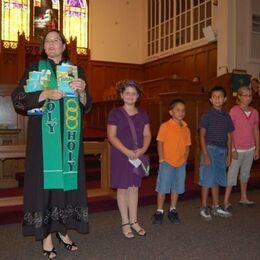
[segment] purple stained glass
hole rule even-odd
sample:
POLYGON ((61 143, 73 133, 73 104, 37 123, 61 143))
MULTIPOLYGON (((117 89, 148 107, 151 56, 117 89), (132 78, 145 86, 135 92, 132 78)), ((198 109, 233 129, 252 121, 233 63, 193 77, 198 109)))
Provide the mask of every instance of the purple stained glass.
POLYGON ((14 8, 19 9, 23 9, 25 5, 23 4, 18 3, 14 2, 10 2, 12 3, 4 3, 4 7, 7 8, 9 7, 10 9, 14 8))
POLYGON ((75 7, 79 7, 80 8, 84 7, 84 1, 82 0, 66 0, 68 6, 75 7))

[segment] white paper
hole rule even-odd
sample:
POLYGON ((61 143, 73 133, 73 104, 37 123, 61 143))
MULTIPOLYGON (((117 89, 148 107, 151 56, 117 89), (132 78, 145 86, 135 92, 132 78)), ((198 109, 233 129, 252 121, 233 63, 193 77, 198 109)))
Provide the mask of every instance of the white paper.
POLYGON ((133 160, 129 158, 128 160, 131 164, 135 166, 135 168, 137 168, 141 165, 142 161, 139 159, 135 159, 133 160))

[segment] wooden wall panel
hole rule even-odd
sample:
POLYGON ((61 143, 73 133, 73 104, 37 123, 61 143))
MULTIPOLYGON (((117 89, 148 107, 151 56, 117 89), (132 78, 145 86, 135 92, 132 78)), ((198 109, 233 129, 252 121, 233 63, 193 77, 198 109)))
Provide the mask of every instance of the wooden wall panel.
POLYGON ((168 75, 168 71, 169 65, 168 61, 164 59, 163 59, 155 62, 153 62, 149 65, 144 65, 144 80, 147 80, 156 78, 165 77, 168 75))
MULTIPOLYGON (((200 76, 202 81, 206 85, 207 82, 216 77, 217 69, 217 43, 210 44, 180 53, 165 57, 164 58, 141 65, 137 64, 132 64, 111 62, 95 61, 90 60, 90 52, 86 55, 81 55, 75 54, 75 44, 70 43, 73 61, 80 65, 86 70, 89 83, 90 92, 93 97, 94 101, 100 101, 104 100, 104 91, 111 89, 115 86, 115 83, 126 78, 141 81, 153 80, 154 79, 172 77, 175 75, 184 79, 192 79, 194 75, 200 76)), ((18 81, 25 67, 25 59, 29 54, 31 58, 36 58, 38 47, 36 43, 31 43, 32 45, 24 39, 21 38, 21 41, 18 45, 18 49, 2 49, 0 53, 0 84, 17 84, 18 81), (20 57, 26 55, 26 57, 20 57)))
POLYGON ((142 82, 142 66, 140 65, 120 63, 107 62, 95 61, 89 61, 88 70, 89 82, 91 95, 92 95, 95 101, 103 101, 104 93, 107 89, 115 87, 116 83, 121 80, 128 79, 134 79, 142 82))
POLYGON ((195 75, 200 76, 202 82, 206 84, 207 82, 216 77, 217 73, 217 43, 212 43, 201 47, 186 51, 163 58, 162 59, 150 62, 143 65, 144 75, 144 80, 149 80, 162 77, 172 77, 174 74, 185 79, 192 79, 195 75))
POLYGON ((192 78, 195 76, 193 75, 197 75, 197 73, 195 71, 196 65, 195 67, 194 60, 194 56, 192 55, 188 55, 183 57, 183 71, 186 77, 185 78, 192 80, 192 78))
POLYGON ((213 49, 209 49, 207 55, 207 78, 212 79, 215 77, 216 77, 217 65, 217 48, 211 48, 213 49))
POLYGON ((102 100, 103 98, 103 88, 106 84, 105 79, 105 71, 103 67, 104 66, 100 66, 96 65, 98 66, 91 66, 91 75, 89 81, 89 85, 90 91, 95 101, 96 100, 102 100))
POLYGON ((114 79, 114 81, 115 83, 119 81, 120 80, 124 79, 128 79, 129 78, 130 70, 127 68, 118 68, 116 71, 116 75, 114 79))
POLYGON ((207 53, 206 51, 202 51, 195 54, 195 72, 194 70, 195 75, 199 75, 200 78, 202 82, 208 81, 207 80, 207 53))
POLYGON ((175 59, 171 61, 171 59, 169 63, 169 68, 168 72, 169 76, 177 75, 181 75, 183 73, 181 72, 183 68, 182 64, 182 60, 180 59, 175 59))
POLYGON ((132 66, 129 70, 129 78, 131 79, 135 79, 139 81, 143 81, 143 72, 140 68, 140 66, 139 66, 135 68, 133 67, 132 69, 132 66))
POLYGON ((14 50, 6 50, 6 52, 4 52, 0 53, 0 84, 17 84, 18 80, 17 70, 18 66, 17 61, 17 52, 14 50))
POLYGON ((106 66, 104 67, 105 73, 105 86, 107 87, 114 86, 116 81, 117 71, 119 69, 111 66, 106 66))

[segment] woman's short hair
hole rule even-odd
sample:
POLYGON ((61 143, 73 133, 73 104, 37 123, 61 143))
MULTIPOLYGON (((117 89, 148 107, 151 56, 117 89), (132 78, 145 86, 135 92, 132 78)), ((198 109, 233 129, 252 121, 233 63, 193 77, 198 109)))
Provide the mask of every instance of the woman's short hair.
POLYGON ((135 80, 131 80, 127 79, 126 80, 120 81, 116 84, 116 87, 118 94, 122 94, 128 86, 129 87, 135 88, 138 94, 139 98, 143 95, 143 89, 141 85, 135 80))
POLYGON ((239 104, 240 100, 239 97, 242 96, 244 91, 249 92, 250 92, 251 96, 252 94, 252 89, 246 86, 241 86, 237 91, 236 103, 239 104))
POLYGON ((41 58, 45 59, 49 58, 48 57, 44 49, 44 46, 45 40, 48 34, 52 32, 56 32, 59 36, 63 44, 65 44, 65 49, 62 54, 62 58, 65 60, 69 60, 69 56, 67 42, 65 37, 63 33, 60 31, 56 29, 52 29, 48 31, 44 34, 42 42, 40 48, 40 54, 41 58))
POLYGON ((252 91, 249 87, 245 86, 241 86, 237 91, 237 95, 240 96, 242 95, 244 91, 250 91, 248 92, 252 93, 252 91))

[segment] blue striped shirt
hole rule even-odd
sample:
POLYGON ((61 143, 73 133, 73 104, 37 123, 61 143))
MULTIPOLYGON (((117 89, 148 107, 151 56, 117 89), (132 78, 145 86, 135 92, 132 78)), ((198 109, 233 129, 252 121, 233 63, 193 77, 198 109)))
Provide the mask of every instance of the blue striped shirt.
POLYGON ((228 113, 222 110, 214 109, 216 108, 211 107, 208 111, 203 114, 199 125, 199 128, 204 128, 206 131, 206 135, 205 137, 207 146, 208 145, 214 145, 220 147, 227 147, 228 135, 228 133, 230 133, 234 130, 234 126, 230 116, 228 113))

